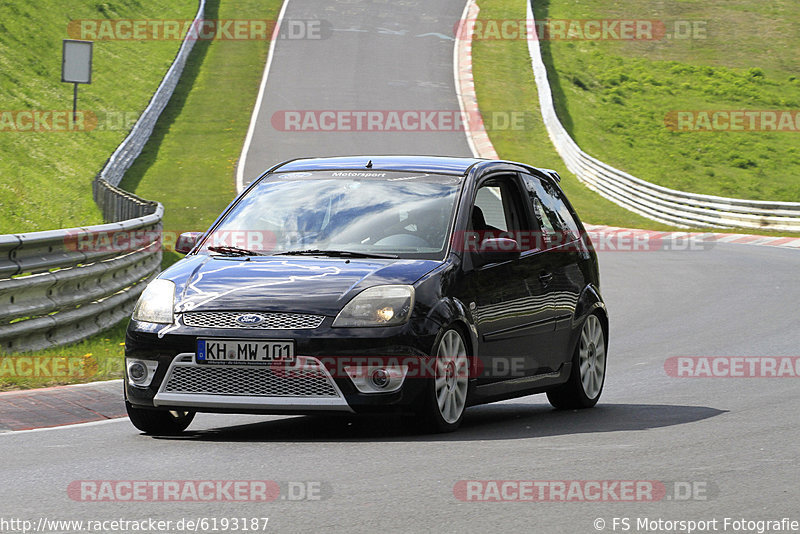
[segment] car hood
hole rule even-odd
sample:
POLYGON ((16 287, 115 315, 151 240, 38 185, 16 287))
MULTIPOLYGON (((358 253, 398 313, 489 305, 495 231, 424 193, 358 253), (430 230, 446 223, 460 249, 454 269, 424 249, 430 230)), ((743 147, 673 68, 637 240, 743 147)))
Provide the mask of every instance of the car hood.
POLYGON ((334 315, 357 293, 369 287, 390 284, 412 284, 442 263, 434 260, 407 260, 316 258, 270 257, 231 258, 198 255, 186 257, 159 276, 176 282, 176 311, 182 312, 198 310, 273 311, 334 315))

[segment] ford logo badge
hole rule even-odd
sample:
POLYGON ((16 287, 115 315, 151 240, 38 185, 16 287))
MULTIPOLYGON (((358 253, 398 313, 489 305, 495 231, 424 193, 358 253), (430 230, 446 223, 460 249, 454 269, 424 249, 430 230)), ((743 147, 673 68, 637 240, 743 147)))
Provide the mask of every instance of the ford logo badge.
POLYGON ((241 315, 236 318, 236 322, 243 325, 255 325, 259 324, 264 321, 264 317, 260 315, 254 314, 244 314, 246 315, 241 315))

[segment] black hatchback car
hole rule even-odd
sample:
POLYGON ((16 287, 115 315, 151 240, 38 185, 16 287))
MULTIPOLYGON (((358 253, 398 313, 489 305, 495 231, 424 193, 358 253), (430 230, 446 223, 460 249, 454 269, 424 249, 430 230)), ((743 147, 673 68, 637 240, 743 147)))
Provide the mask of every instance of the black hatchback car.
POLYGON ((607 311, 600 294, 597 257, 579 219, 561 190, 557 173, 515 162, 443 157, 360 156, 293 160, 271 168, 239 195, 205 233, 182 234, 177 249, 189 254, 147 285, 136 306, 126 335, 125 398, 130 421, 144 433, 179 433, 188 426, 196 412, 280 414, 392 412, 416 414, 432 431, 456 430, 467 406, 544 392, 555 408, 588 408, 598 403, 605 377, 608 330, 607 311))

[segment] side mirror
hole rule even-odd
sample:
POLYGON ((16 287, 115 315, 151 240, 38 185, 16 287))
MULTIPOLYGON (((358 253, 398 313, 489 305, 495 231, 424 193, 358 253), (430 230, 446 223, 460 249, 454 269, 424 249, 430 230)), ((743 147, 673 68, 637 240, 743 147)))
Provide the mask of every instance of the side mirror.
POLYGON ((199 240, 202 235, 202 232, 185 232, 180 235, 176 243, 175 248, 175 252, 186 254, 190 252, 195 246, 199 240))
POLYGON ((490 238, 481 242, 477 252, 473 256, 473 260, 476 266, 480 266, 492 263, 498 263, 513 260, 520 257, 520 246, 516 240, 508 238, 490 238))

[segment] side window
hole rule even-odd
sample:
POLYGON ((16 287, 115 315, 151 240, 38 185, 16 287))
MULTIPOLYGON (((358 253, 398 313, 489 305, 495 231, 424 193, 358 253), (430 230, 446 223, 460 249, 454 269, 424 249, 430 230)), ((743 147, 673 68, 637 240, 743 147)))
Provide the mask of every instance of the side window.
POLYGON ((471 216, 471 230, 477 234, 478 242, 490 237, 503 237, 515 239, 523 251, 531 248, 530 239, 525 239, 530 232, 528 217, 523 205, 524 195, 515 176, 500 176, 486 181, 480 186, 476 193, 471 216))
POLYGON ((533 208, 534 214, 542 229, 544 239, 555 244, 567 243, 577 240, 580 235, 579 227, 562 199, 562 194, 553 184, 530 175, 522 174, 533 208))
POLYGON ((508 231, 508 218, 504 206, 501 188, 497 185, 485 185, 480 187, 477 193, 474 205, 477 210, 473 209, 473 223, 474 229, 479 230, 484 228, 477 228, 480 226, 496 231, 500 231, 504 232, 508 231), (482 214, 483 222, 479 221, 482 214))

